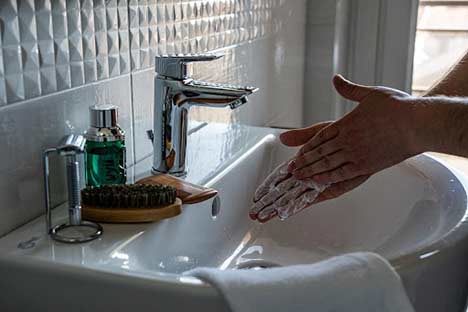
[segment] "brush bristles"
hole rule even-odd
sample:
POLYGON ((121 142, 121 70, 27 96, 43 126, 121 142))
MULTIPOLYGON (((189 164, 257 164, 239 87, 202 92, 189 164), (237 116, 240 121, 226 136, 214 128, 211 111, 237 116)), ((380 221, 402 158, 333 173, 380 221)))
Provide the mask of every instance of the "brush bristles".
POLYGON ((109 185, 97 187, 87 187, 81 191, 82 202, 84 205, 100 207, 117 208, 147 208, 173 204, 176 199, 176 189, 170 186, 162 185, 136 184, 130 185, 109 185))

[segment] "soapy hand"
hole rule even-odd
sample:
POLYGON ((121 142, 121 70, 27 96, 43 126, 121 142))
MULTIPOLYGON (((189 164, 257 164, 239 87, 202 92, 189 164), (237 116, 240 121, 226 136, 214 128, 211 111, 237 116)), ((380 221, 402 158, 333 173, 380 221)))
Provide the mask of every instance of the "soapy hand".
MULTIPOLYGON (((302 146, 308 142, 321 132, 321 131, 334 123, 333 121, 328 121, 315 124, 309 127, 291 130, 281 134, 280 139, 284 145, 292 147, 302 146)), ((338 197, 345 193, 350 191, 365 182, 369 177, 369 175, 364 175, 344 181, 331 184, 323 191, 320 193, 312 204, 316 204, 320 202, 338 197)), ((300 150, 297 155, 288 163, 288 172, 291 172, 291 163, 296 160, 296 158, 302 155, 300 150)))
MULTIPOLYGON (((318 185, 312 181, 298 181, 288 170, 291 161, 287 161, 276 168, 257 189, 254 198, 255 203, 252 207, 250 213, 251 219, 264 223, 277 216, 284 219, 316 203, 336 197, 357 186, 356 183, 363 182, 357 181, 338 183, 327 187, 318 185)), ((307 128, 297 129, 285 132, 280 137, 281 142, 286 146, 295 147, 303 145, 316 135, 323 129, 334 122, 329 121, 316 124, 307 128)))
POLYGON ((311 205, 315 201, 317 197, 325 188, 325 186, 317 185, 314 181, 304 180, 301 181, 295 178, 288 170, 289 161, 277 167, 265 180, 257 189, 254 198, 255 203, 251 209, 250 213, 250 217, 254 220, 264 223, 277 216, 282 219, 286 219, 290 216, 295 214, 311 205))

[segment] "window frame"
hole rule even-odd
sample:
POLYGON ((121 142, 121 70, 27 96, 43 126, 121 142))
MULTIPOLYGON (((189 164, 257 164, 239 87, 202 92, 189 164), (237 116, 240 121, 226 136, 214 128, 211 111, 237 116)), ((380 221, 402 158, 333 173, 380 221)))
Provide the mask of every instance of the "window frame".
MULTIPOLYGON (((345 73, 348 78, 359 83, 371 85, 383 85, 399 89, 411 93, 416 28, 419 0, 348 0, 348 25, 341 25, 342 31, 346 33, 346 44, 343 48, 347 50, 345 65, 335 66, 334 72, 345 73)), ((337 97, 336 102, 335 119, 354 108, 355 104, 337 97)))
MULTIPOLYGON (((468 0, 420 0, 419 2, 418 9, 422 7, 455 7, 459 6, 468 7, 468 0)), ((418 32, 427 33, 448 33, 452 34, 455 33, 459 33, 468 34, 468 28, 453 28, 445 27, 447 28, 429 27, 419 27, 417 24, 416 27, 415 40, 418 32)), ((412 83, 411 89, 411 93, 417 95, 426 93, 430 88, 430 86, 415 85, 412 83)))

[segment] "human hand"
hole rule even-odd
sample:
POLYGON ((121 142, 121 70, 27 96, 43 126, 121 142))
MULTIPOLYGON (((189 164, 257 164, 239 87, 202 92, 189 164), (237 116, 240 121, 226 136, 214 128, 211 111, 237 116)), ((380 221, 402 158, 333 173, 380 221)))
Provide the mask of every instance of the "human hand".
POLYGON ((315 182, 308 180, 299 181, 287 170, 289 162, 289 160, 276 168, 257 189, 253 199, 255 203, 252 207, 249 214, 252 219, 264 223, 277 216, 283 219, 295 214, 311 205, 320 193, 326 187, 315 184, 315 182))
MULTIPOLYGON (((302 201, 302 206, 312 198, 318 197, 314 191, 306 196, 303 196, 301 200, 297 200, 299 196, 308 189, 299 187, 299 183, 288 170, 289 161, 277 166, 257 189, 254 196, 254 204, 251 209, 249 214, 251 219, 264 223, 270 220, 278 215, 278 211, 280 207, 285 207, 281 210, 287 212, 294 208, 295 205, 302 201), (294 189, 294 191, 285 196, 286 191, 294 189), (274 203, 281 198, 281 202, 274 203)), ((332 123, 331 121, 317 124, 310 127, 288 131, 279 136, 282 143, 288 146, 300 146, 304 144, 317 134, 320 130, 332 123)))
MULTIPOLYGON (((323 129, 333 124, 333 121, 328 121, 324 122, 318 123, 309 127, 291 130, 283 133, 280 135, 280 139, 283 144, 291 147, 302 146, 316 135, 323 129)), ((368 175, 364 175, 345 181, 336 183, 330 185, 321 192, 309 206, 327 200, 335 198, 357 187, 366 181, 369 177, 368 175)), ((263 214, 267 214, 268 210, 266 210, 263 214)), ((276 215, 272 212, 274 217, 276 215)))
MULTIPOLYGON (((288 172, 292 173, 298 180, 311 179, 319 184, 333 184, 330 188, 320 196, 319 200, 334 198, 360 185, 371 175, 419 153, 418 147, 412 127, 412 111, 415 98, 403 92, 393 89, 382 87, 370 87, 358 85, 350 82, 339 76, 335 76, 333 82, 337 91, 345 98, 360 103, 357 107, 347 115, 323 128, 306 143, 302 147, 295 158, 288 166, 288 172)), ((287 145, 293 145, 288 138, 291 135, 287 132, 282 135, 282 141, 287 145)))

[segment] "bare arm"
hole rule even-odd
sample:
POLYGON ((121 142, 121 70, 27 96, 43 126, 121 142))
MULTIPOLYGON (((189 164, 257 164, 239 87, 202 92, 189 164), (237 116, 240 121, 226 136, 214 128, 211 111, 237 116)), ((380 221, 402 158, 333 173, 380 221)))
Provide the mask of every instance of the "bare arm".
MULTIPOLYGON (((417 98, 410 101, 414 107, 414 122, 412 126, 415 132, 415 135, 413 144, 417 147, 416 151, 420 153, 428 151, 438 152, 468 157, 468 97, 457 97, 434 96, 417 98)), ((464 89, 468 95, 468 84, 464 89)))
POLYGON ((461 60, 454 65, 441 80, 437 83, 427 92, 425 96, 443 95, 448 96, 468 97, 468 51, 461 59, 461 60))

